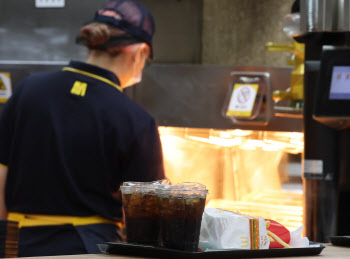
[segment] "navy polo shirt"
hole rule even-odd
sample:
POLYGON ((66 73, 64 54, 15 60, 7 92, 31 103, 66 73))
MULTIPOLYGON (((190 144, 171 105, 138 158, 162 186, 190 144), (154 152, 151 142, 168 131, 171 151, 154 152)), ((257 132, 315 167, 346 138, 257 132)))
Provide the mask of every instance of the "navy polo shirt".
POLYGON ((6 104, 0 118, 0 163, 9 167, 5 191, 7 211, 36 214, 87 216, 97 214, 109 219, 117 219, 121 217, 121 201, 116 194, 122 181, 151 181, 164 178, 162 151, 157 126, 153 118, 141 107, 120 91, 118 78, 110 71, 81 62, 71 62, 69 66, 60 71, 33 74, 23 80, 16 88, 13 95, 6 104))

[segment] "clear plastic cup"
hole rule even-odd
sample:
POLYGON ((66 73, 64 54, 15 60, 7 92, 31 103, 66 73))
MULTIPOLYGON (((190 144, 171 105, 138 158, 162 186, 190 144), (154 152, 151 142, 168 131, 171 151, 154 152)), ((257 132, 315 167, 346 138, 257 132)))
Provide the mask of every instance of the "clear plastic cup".
POLYGON ((198 249, 199 236, 200 232, 202 217, 204 210, 206 198, 208 191, 203 184, 187 182, 174 185, 166 185, 160 186, 156 189, 158 197, 158 201, 160 218, 160 245, 167 248, 185 251, 196 252, 198 249))
POLYGON ((125 218, 127 242, 132 243, 143 244, 155 246, 158 246, 159 240, 160 226, 158 204, 156 191, 156 187, 169 184, 169 180, 162 180, 151 182, 124 182, 120 188, 122 193, 122 200, 125 218))

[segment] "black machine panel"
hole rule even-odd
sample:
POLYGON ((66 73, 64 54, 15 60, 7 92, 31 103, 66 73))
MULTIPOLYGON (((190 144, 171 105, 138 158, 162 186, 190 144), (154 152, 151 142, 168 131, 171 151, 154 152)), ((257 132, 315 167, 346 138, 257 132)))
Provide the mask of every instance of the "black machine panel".
POLYGON ((305 202, 304 213, 306 230, 305 232, 309 239, 315 241, 328 242, 328 237, 336 235, 348 235, 350 231, 350 225, 348 221, 350 214, 348 203, 350 196, 350 162, 349 158, 350 134, 350 47, 344 47, 346 43, 333 35, 319 33, 311 40, 306 43, 307 57, 305 61, 304 94, 304 149, 303 166, 305 202), (332 47, 323 44, 334 44, 332 47), (326 36, 327 43, 323 42, 326 36))

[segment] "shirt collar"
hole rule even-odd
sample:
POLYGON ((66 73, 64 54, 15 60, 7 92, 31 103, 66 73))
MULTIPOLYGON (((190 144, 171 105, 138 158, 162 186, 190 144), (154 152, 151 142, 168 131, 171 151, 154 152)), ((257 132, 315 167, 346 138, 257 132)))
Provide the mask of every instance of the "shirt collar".
POLYGON ((88 72, 105 78, 112 81, 113 82, 118 85, 120 85, 120 82, 118 78, 114 73, 110 71, 94 65, 89 64, 82 62, 76 61, 72 61, 69 63, 69 67, 70 67, 88 72))

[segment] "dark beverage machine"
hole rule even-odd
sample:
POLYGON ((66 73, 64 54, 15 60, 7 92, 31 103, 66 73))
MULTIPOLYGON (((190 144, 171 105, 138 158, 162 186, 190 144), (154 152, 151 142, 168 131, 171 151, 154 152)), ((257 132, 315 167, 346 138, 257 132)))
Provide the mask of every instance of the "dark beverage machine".
POLYGON ((309 32, 294 38, 298 41, 305 43, 304 107, 304 148, 303 163, 304 195, 304 219, 306 230, 306 235, 311 241, 328 242, 330 236, 350 235, 350 204, 350 124, 350 44, 349 32, 309 32))

